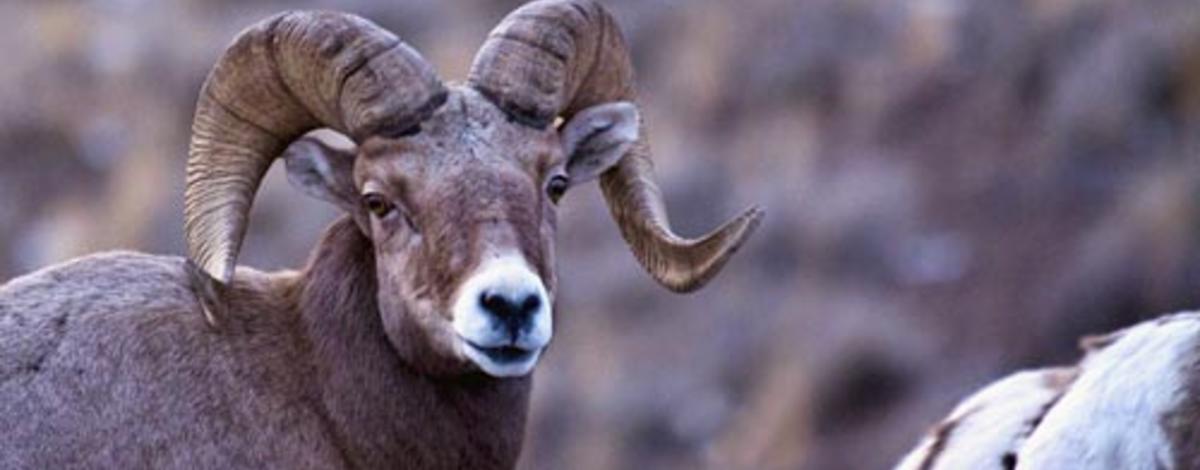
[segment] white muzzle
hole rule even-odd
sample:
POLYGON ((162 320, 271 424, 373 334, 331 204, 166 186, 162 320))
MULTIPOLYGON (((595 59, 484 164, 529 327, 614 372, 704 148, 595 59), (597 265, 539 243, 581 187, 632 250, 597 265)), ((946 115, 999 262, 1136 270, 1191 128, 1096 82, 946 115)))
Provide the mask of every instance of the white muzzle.
POLYGON ((458 336, 460 351, 488 374, 497 377, 517 377, 530 373, 552 337, 552 306, 543 282, 521 255, 510 254, 487 259, 459 288, 452 305, 453 327, 458 336))

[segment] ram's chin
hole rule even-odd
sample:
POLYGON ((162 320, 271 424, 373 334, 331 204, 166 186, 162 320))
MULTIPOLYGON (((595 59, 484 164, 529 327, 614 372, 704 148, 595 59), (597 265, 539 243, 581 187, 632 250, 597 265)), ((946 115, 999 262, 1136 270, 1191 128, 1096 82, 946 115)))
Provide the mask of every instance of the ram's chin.
POLYGON ((502 378, 519 377, 527 375, 533 370, 541 355, 542 349, 527 350, 514 347, 503 347, 489 348, 477 346, 467 341, 463 341, 462 345, 465 356, 485 373, 494 377, 502 378))

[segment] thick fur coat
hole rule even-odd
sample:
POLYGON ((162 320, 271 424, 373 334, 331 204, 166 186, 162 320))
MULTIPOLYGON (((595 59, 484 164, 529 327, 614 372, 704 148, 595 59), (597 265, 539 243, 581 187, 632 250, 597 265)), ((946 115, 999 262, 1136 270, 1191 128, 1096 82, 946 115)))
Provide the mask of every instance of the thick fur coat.
POLYGON ((518 456, 528 398, 529 378, 497 380, 480 373, 434 379, 415 372, 396 353, 381 327, 376 305, 376 277, 370 243, 348 217, 329 228, 305 271, 271 274, 239 269, 230 298, 235 316, 217 330, 208 326, 189 286, 184 259, 125 253, 95 255, 38 271, 0 287, 0 456, 0 468, 512 468, 518 456))

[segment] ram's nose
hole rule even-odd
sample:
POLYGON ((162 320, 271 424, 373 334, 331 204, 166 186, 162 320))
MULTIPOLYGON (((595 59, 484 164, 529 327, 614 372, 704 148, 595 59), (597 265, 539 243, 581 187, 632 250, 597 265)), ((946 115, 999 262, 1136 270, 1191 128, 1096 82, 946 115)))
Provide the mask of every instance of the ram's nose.
POLYGON ((486 290, 479 295, 479 304, 482 309, 492 315, 508 329, 514 343, 518 340, 520 335, 531 328, 534 315, 539 311, 544 302, 539 291, 531 287, 515 292, 510 292, 486 290))

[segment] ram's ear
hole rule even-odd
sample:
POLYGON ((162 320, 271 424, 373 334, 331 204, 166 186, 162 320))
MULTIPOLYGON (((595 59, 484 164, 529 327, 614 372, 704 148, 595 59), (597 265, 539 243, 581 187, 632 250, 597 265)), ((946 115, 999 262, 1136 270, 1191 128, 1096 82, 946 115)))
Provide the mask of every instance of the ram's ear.
POLYGON ((621 101, 589 107, 579 112, 563 125, 560 132, 564 150, 567 156, 567 174, 572 185, 590 181, 617 163, 637 140, 639 129, 639 114, 635 105, 629 102, 621 101))
POLYGON ((285 161, 288 179, 292 185, 309 195, 332 203, 353 215, 356 211, 359 199, 353 180, 353 170, 355 158, 354 148, 340 148, 312 135, 307 135, 295 141, 285 150, 283 157, 285 161))

